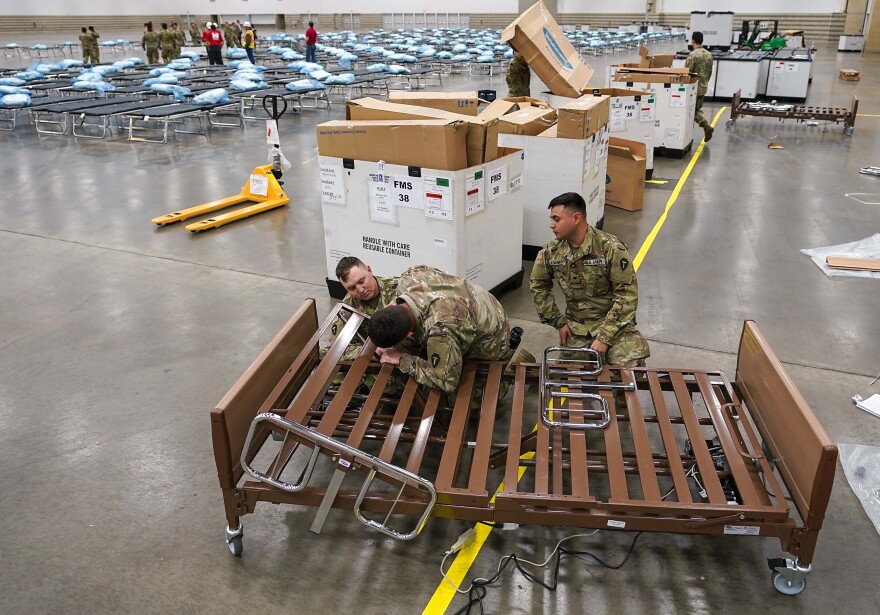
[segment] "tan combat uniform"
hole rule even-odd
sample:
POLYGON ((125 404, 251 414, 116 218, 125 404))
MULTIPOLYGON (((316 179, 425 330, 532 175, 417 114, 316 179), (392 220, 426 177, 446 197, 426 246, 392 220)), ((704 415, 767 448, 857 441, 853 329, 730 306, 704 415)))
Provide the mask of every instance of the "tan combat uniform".
POLYGON ((708 82, 711 77, 713 70, 713 58, 711 53, 704 48, 700 47, 692 51, 686 60, 685 66, 690 72, 698 75, 697 98, 696 103, 695 120, 698 125, 705 129, 709 124, 702 112, 704 97, 708 88, 708 82))
POLYGON ((411 337, 425 349, 425 358, 409 353, 405 347, 399 365, 400 371, 413 377, 418 383, 450 393, 457 389, 464 360, 508 360, 514 355, 509 346, 510 328, 507 317, 500 303, 487 291, 461 278, 427 266, 416 266, 402 272, 397 287, 397 302, 406 304, 412 311, 416 327, 411 337))
POLYGON ((575 335, 566 342, 568 347, 582 348, 589 347, 596 338, 609 346, 604 361, 611 365, 626 367, 641 366, 650 354, 647 342, 636 328, 636 313, 638 302, 637 280, 627 248, 619 239, 612 235, 588 226, 583 245, 573 249, 566 240, 552 240, 538 254, 531 274, 530 285, 533 300, 541 321, 558 329, 567 324, 575 335), (567 302, 564 316, 557 306, 552 294, 554 280, 558 282, 567 302))
POLYGON ((158 62, 159 54, 159 35, 154 31, 148 31, 144 33, 141 41, 142 47, 145 51, 147 58, 147 64, 154 64, 158 62))
POLYGON ((510 97, 526 97, 530 96, 530 82, 531 74, 529 66, 524 59, 514 57, 509 66, 506 78, 510 97))

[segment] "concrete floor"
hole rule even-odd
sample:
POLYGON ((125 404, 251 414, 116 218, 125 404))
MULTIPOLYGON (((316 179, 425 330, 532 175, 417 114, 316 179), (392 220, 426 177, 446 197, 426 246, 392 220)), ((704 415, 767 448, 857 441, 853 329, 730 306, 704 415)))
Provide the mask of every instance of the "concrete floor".
MULTIPOLYGON (((177 612, 414 613, 422 610, 438 584, 440 556, 468 524, 433 519, 416 541, 402 544, 364 530, 346 512, 333 511, 320 537, 308 532, 314 510, 267 506, 245 518, 244 556, 232 558, 223 543, 224 514, 211 449, 208 412, 304 298, 317 297, 320 311, 329 310, 313 126, 342 116, 342 106, 283 118, 280 135, 293 168, 285 177, 291 206, 194 237, 180 228, 154 229, 151 217, 236 192, 251 168, 266 161, 262 122, 249 122, 245 130, 216 129, 206 138, 180 135, 166 146, 37 136, 30 125, 0 136, 0 467, 0 510, 7 540, 0 566, 0 611, 6 613, 65 612, 177 612)), ((653 366, 733 369, 742 319, 755 318, 834 441, 880 445, 880 421, 854 408, 849 396, 880 391, 867 385, 880 370, 880 287, 875 280, 826 278, 799 249, 858 240, 880 230, 880 210, 844 197, 845 192, 879 192, 878 179, 857 174, 858 167, 880 161, 880 119, 861 117, 852 139, 840 131, 745 118, 728 130, 723 114, 714 141, 705 149, 640 270, 640 328, 651 339, 653 366), (786 150, 766 149, 774 134, 786 150)), ((781 554, 776 540, 643 535, 629 564, 615 572, 573 558, 563 563, 558 592, 552 593, 510 574, 488 592, 486 603, 492 613, 767 613, 875 612, 880 540, 840 471, 806 591, 793 599, 772 590, 764 558, 781 554)), ((809 103, 844 106, 855 90, 865 114, 880 114, 880 60, 826 50, 819 53, 809 103), (862 68, 861 83, 837 80, 839 67, 862 68)), ((635 253, 656 222, 688 160, 658 159, 655 175, 674 182, 649 188, 642 213, 607 209, 606 229, 621 236, 635 253)), ((569 530, 526 526, 514 532, 493 531, 468 576, 488 576, 505 553, 542 559, 569 530)), ((525 287, 501 298, 508 311, 527 331, 525 345, 534 352, 553 342, 554 332, 538 323, 525 287)), ((610 560, 621 559, 632 535, 603 532, 576 543, 610 560)), ((504 88, 503 81, 456 76, 447 89, 504 88)), ((465 604, 456 597, 449 613, 465 604)))

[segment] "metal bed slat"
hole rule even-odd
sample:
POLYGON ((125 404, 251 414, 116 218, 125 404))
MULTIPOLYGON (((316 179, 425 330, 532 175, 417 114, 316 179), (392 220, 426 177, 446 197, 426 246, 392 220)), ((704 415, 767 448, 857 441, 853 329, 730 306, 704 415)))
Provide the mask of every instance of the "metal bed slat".
POLYGON ((406 420, 412 407, 412 403, 419 385, 414 378, 409 378, 407 384, 401 397, 384 442, 378 457, 384 461, 391 462, 393 456, 406 420))
MULTIPOLYGON (((614 395, 608 389, 600 392, 608 404, 610 411, 610 423, 604 431, 606 458, 611 495, 611 500, 625 501, 629 499, 618 424, 616 416, 614 395)), ((610 376, 607 367, 597 378, 603 382, 610 382, 610 376)))
MULTIPOLYGON (((659 486, 652 456, 652 448, 645 425, 644 416, 636 389, 625 393, 632 436, 635 447, 643 495, 643 499, 651 501, 659 501, 661 497, 659 486)), ((637 386, 632 372, 627 370, 621 370, 622 378, 624 382, 637 386)))
POLYGON ((535 453, 535 464, 534 493, 544 495, 548 494, 549 467, 549 428, 540 420, 537 427, 537 437, 535 453))
POLYGON ((357 332, 363 320, 361 316, 353 313, 316 369, 308 379, 294 400, 285 414, 286 418, 296 423, 302 423, 307 412, 311 409, 322 399, 339 369, 338 363, 342 358, 347 348, 357 332))
POLYGON ((369 394, 363 405, 353 428, 346 443, 354 448, 358 448, 380 403, 381 397, 395 367, 389 364, 384 364, 380 370, 369 394))
POLYGON ((514 492, 517 488, 523 417, 526 374, 526 368, 522 366, 517 366, 515 372, 514 391, 511 408, 507 455, 505 465, 505 491, 514 492))
POLYGON ((343 380, 316 429, 320 433, 329 436, 334 432, 344 414, 349 401, 359 385, 373 357, 375 346, 372 342, 368 342, 363 351, 357 358, 346 374, 343 380))
POLYGON ((663 392, 656 372, 648 371, 647 375, 653 404, 672 476, 678 502, 685 503, 693 503, 688 484, 683 468, 679 451, 667 410, 663 392))
POLYGON ((457 471, 465 430, 470 412, 470 401, 474 386, 477 366, 474 362, 464 367, 460 381, 445 445, 442 454, 435 487, 439 491, 453 488, 453 482, 457 471))
POLYGON ((497 408, 498 397, 503 367, 501 363, 493 363, 489 368, 480 415, 475 449, 473 455, 469 480, 469 489, 473 491, 483 491, 487 489, 486 482, 497 408))
POLYGON ((738 490, 744 504, 751 506, 764 504, 759 497, 752 482, 751 473, 745 463, 743 457, 739 454, 737 445, 733 438, 733 434, 727 429, 728 423, 722 415, 723 409, 708 380, 705 373, 696 373, 695 377, 701 393, 706 403, 709 412, 715 422, 717 434, 738 490))
POLYGON ((419 471, 433 422, 440 399, 440 391, 436 389, 431 389, 422 416, 419 427, 413 442, 406 470, 417 474, 419 471))
MULTIPOLYGON (((571 471, 571 491, 573 496, 585 498, 589 496, 589 484, 587 460, 586 434, 583 430, 569 430, 569 440, 571 471)), ((583 404, 580 399, 571 399, 568 406, 572 410, 583 410, 583 404)), ((575 423, 583 423, 583 417, 581 412, 570 412, 570 420, 575 423)))
POLYGON ((552 475, 553 495, 563 495, 564 491, 563 484, 563 430, 559 429, 551 429, 552 453, 552 461, 551 465, 552 475))
POLYGON ((687 388, 682 373, 670 370, 668 373, 673 385, 674 392, 682 415, 705 490, 710 503, 716 505, 726 505, 727 500, 720 483, 715 466, 708 448, 687 388))

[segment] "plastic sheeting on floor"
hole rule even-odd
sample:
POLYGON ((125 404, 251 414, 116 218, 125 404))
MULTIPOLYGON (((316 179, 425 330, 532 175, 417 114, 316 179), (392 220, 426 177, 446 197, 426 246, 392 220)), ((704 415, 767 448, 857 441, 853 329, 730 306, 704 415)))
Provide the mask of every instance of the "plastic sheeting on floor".
POLYGON ((842 276, 880 279, 880 272, 833 269, 826 264, 826 256, 840 256, 856 258, 880 258, 880 232, 872 236, 855 242, 824 247, 805 249, 801 249, 802 253, 810 256, 814 263, 828 276, 842 276))

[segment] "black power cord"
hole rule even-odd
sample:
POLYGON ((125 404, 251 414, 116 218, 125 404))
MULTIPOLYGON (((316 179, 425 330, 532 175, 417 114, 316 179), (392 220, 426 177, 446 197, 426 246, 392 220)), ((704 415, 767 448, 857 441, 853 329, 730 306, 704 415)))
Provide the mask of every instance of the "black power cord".
POLYGON ((547 583, 522 567, 515 553, 506 557, 504 562, 495 574, 490 579, 474 580, 468 593, 468 602, 452 615, 470 615, 473 607, 479 604, 479 614, 485 615, 483 601, 487 594, 486 587, 496 582, 500 578, 510 562, 514 562, 515 567, 526 579, 541 586, 550 591, 557 590, 560 564, 563 556, 574 556, 589 557, 605 568, 616 570, 622 568, 628 561, 633 553, 637 541, 643 532, 638 532, 633 539, 623 560, 617 564, 609 564, 592 553, 585 551, 568 550, 562 547, 557 548, 551 583, 547 583))

